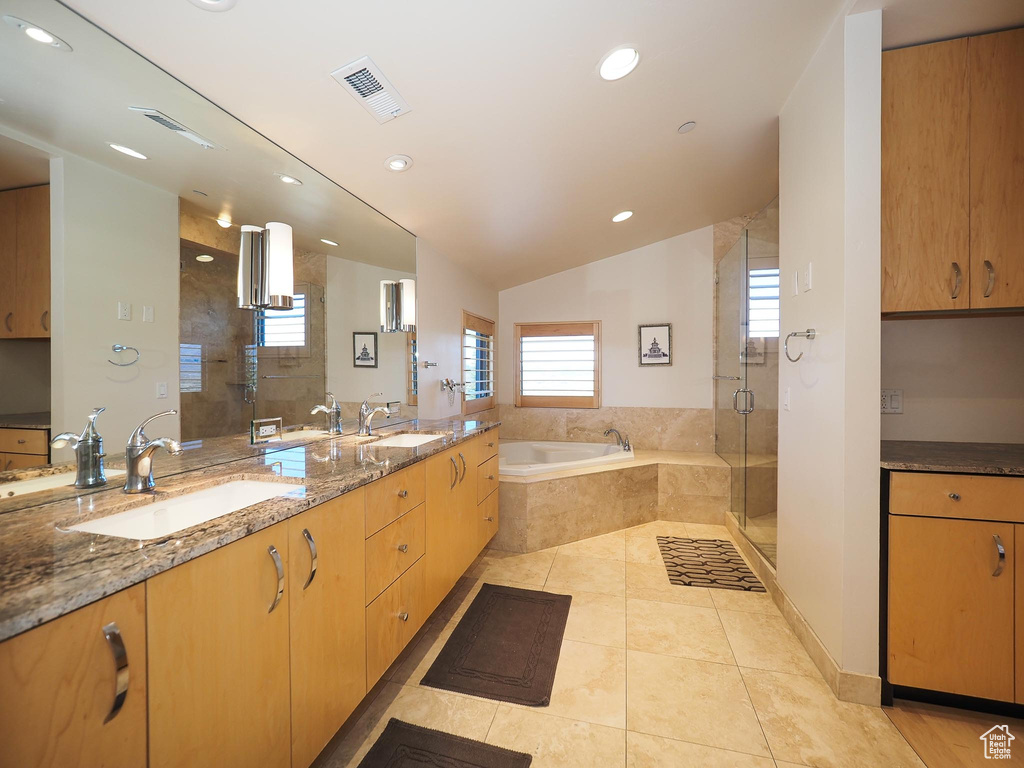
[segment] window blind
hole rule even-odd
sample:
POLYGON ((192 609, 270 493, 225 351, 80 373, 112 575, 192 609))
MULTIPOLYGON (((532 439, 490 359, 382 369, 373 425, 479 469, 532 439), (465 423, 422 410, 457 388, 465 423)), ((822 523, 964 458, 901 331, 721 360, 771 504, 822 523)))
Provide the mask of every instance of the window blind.
POLYGON ((544 407, 597 408, 600 404, 600 323, 540 323, 536 324, 516 324, 517 362, 516 393, 517 405, 528 407, 544 407))
POLYGON ((748 337, 778 337, 780 329, 780 273, 778 267, 768 269, 749 269, 748 337))
POLYGON ((179 391, 183 393, 197 393, 202 391, 202 346, 198 344, 191 344, 181 343, 179 347, 179 391))
POLYGON ((295 294, 292 310, 261 310, 257 317, 257 345, 263 347, 303 347, 306 343, 306 298, 304 294, 295 294))
POLYGON ((493 407, 495 390, 494 371, 495 343, 493 322, 464 311, 463 326, 463 413, 473 413, 493 407))

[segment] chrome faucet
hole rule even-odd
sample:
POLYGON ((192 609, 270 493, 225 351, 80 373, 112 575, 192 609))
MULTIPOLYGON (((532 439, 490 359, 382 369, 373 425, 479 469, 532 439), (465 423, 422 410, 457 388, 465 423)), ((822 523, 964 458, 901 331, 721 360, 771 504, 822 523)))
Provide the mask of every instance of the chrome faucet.
MULTIPOLYGON (((359 422, 358 436, 372 436, 372 431, 371 422, 374 415, 381 413, 390 417, 390 410, 384 406, 380 406, 371 409, 369 402, 369 397, 362 402, 359 412, 359 422)), ((370 397, 382 396, 383 392, 379 392, 371 395, 370 397)))
POLYGON ((76 480, 73 487, 84 489, 102 486, 107 483, 103 462, 103 440, 96 430, 95 420, 105 407, 94 408, 88 419, 88 423, 80 436, 68 431, 57 435, 49 442, 51 446, 58 449, 70 445, 76 456, 76 480))
POLYGON ((614 434, 617 441, 617 445, 622 447, 625 452, 631 452, 632 448, 628 436, 624 439, 619 431, 613 428, 610 428, 604 432, 604 436, 607 437, 612 434, 614 434))
POLYGON ((152 456, 156 449, 163 447, 172 455, 178 455, 182 453, 181 445, 175 440, 164 437, 151 440, 144 434, 144 428, 152 421, 160 417, 177 414, 176 410, 172 409, 147 418, 133 431, 128 441, 125 454, 127 475, 124 489, 125 493, 139 493, 153 490, 155 486, 152 470, 152 456))
POLYGON ((330 406, 324 405, 318 405, 311 409, 310 414, 324 413, 327 417, 328 427, 328 433, 334 435, 343 435, 341 410, 340 406, 332 393, 328 392, 325 394, 330 401, 330 406))

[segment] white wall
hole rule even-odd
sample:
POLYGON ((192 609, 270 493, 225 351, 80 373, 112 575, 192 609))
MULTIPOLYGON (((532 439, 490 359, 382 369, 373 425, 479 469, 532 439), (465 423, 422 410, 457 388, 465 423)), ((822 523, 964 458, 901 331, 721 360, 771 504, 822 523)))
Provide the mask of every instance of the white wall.
POLYGON ((882 414, 882 438, 889 440, 931 440, 961 442, 990 442, 1023 443, 1024 438, 1024 317, 946 317, 938 319, 893 320, 882 323, 882 387, 903 389, 903 414, 882 414))
POLYGON ((408 402, 406 373, 407 335, 403 333, 380 333, 380 281, 416 278, 414 274, 387 269, 364 263, 328 256, 325 295, 327 334, 327 389, 341 401, 360 401, 376 392, 382 392, 383 396, 372 400, 408 402), (378 368, 356 368, 353 364, 353 331, 358 332, 378 332, 378 368))
POLYGON ((780 362, 780 402, 790 390, 791 410, 779 409, 779 582, 841 667, 854 672, 877 675, 879 422, 878 405, 880 335, 880 84, 881 12, 838 17, 780 112, 780 248, 782 333, 814 327, 819 335, 813 342, 797 339, 790 345, 806 352, 800 363, 780 362), (793 272, 803 270, 812 262, 812 290, 792 296, 793 272))
POLYGON ((423 419, 443 418, 461 414, 461 397, 457 395, 453 405, 449 405, 447 395, 440 390, 440 379, 451 378, 461 382, 462 311, 465 310, 498 322, 498 292, 487 283, 453 262, 421 238, 417 238, 417 336, 420 366, 419 371, 419 417, 423 419), (437 367, 423 368, 424 361, 437 362, 437 367))
POLYGON ((513 323, 569 320, 602 322, 602 406, 711 408, 713 399, 712 379, 713 287, 713 227, 707 227, 499 292, 498 358, 499 362, 498 402, 513 403, 513 323), (674 363, 670 367, 640 368, 637 357, 638 325, 672 322, 674 363))
MULTIPOLYGON (((179 241, 177 196, 69 154, 51 160, 51 258, 52 262, 51 403, 53 431, 81 431, 92 408, 103 405, 108 409, 97 422, 109 453, 121 452, 132 429, 147 416, 179 406, 178 371, 179 241), (113 343, 136 346, 142 354, 139 363, 129 367, 116 367, 107 362, 113 343), (132 303, 132 321, 117 320, 117 301, 132 303), (154 307, 154 323, 143 323, 143 305, 154 307), (167 383, 167 399, 157 399, 157 382, 167 383)), ((179 417, 165 417, 150 428, 149 435, 179 437, 179 417)), ((54 461, 72 458, 67 448, 55 453, 54 461)), ((121 359, 130 359, 132 353, 122 353, 121 359)))

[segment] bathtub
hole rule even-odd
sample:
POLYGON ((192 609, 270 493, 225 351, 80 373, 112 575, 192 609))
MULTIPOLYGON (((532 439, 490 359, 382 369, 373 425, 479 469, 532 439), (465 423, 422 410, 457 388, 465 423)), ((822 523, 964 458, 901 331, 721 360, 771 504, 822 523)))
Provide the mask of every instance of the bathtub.
POLYGON ((503 442, 499 449, 499 475, 512 476, 529 476, 571 469, 597 466, 599 465, 632 461, 634 457, 633 453, 624 451, 622 447, 614 444, 597 443, 523 441, 525 442, 503 442))

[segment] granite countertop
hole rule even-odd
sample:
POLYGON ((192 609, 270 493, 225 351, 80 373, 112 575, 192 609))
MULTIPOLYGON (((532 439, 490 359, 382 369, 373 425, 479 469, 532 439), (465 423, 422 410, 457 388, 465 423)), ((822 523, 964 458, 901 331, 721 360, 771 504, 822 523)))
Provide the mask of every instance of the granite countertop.
POLYGON ((943 472, 1016 476, 1024 476, 1024 444, 936 442, 916 441, 892 441, 882 440, 881 445, 881 467, 890 470, 943 472))
POLYGON ((31 413, 5 414, 0 414, 0 428, 41 429, 50 429, 51 425, 51 416, 50 412, 33 412, 31 413))
POLYGON ((69 612, 286 519, 499 426, 499 421, 450 420, 416 421, 377 431, 377 437, 406 432, 442 433, 444 437, 416 448, 374 447, 375 439, 347 435, 298 445, 266 455, 245 458, 164 478, 153 494, 128 495, 118 492, 95 493, 12 511, 0 517, 0 641, 69 612), (214 519, 160 540, 140 541, 69 531, 71 525, 238 479, 269 480, 303 485, 302 489, 214 519))

